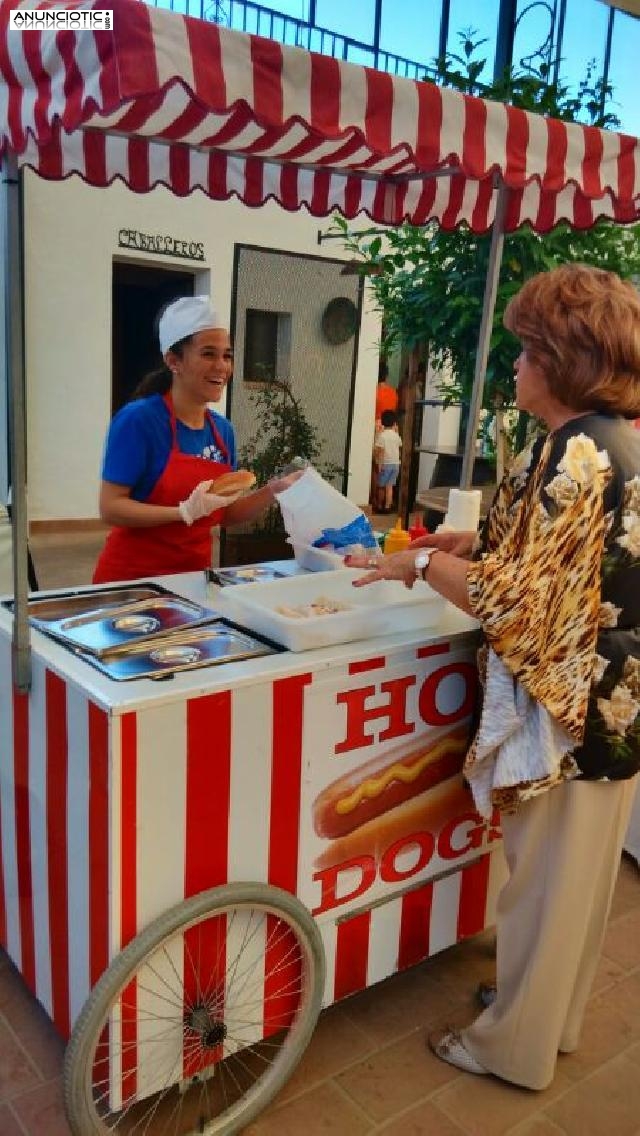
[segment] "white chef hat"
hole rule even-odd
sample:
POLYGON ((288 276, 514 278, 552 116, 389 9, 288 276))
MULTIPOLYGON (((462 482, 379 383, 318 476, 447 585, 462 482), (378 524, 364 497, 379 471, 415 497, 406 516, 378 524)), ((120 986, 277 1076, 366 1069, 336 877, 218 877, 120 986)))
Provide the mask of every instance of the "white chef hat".
POLYGON ((183 297, 168 305, 163 312, 158 323, 158 333, 160 349, 163 356, 175 344, 186 337, 202 330, 220 328, 222 324, 208 297, 183 297))

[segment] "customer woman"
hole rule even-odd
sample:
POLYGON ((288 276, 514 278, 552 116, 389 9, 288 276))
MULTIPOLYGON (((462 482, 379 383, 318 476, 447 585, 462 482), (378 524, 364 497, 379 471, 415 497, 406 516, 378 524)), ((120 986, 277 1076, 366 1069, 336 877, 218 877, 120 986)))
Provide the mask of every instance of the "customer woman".
POLYGON ((208 490, 211 480, 237 467, 233 426, 223 415, 209 409, 209 404, 220 402, 233 371, 233 358, 229 335, 206 298, 178 298, 163 311, 158 326, 160 347, 165 367, 142 381, 132 401, 119 410, 111 422, 106 442, 100 496, 100 516, 112 527, 94 571, 94 583, 192 571, 209 566, 211 557, 211 528, 217 524, 234 525, 253 520, 275 501, 274 490, 284 490, 292 478, 278 479, 222 508, 208 490))
POLYGON ((479 726, 463 768, 481 815, 500 808, 509 878, 499 898, 497 917, 497 994, 495 1002, 462 1032, 444 1031, 428 1040, 439 1058, 477 1075, 489 1073, 531 1089, 544 1089, 553 1078, 558 1054, 575 1050, 605 930, 640 762, 640 436, 630 422, 640 413, 640 299, 633 286, 611 273, 574 264, 532 277, 507 307, 504 322, 523 344, 515 365, 517 407, 541 420, 548 429, 516 460, 501 483, 471 559, 474 534, 444 533, 415 542, 426 547, 384 558, 356 584, 363 585, 382 577, 403 579, 410 587, 418 570, 433 588, 479 620, 485 637, 480 662, 484 691, 479 726))

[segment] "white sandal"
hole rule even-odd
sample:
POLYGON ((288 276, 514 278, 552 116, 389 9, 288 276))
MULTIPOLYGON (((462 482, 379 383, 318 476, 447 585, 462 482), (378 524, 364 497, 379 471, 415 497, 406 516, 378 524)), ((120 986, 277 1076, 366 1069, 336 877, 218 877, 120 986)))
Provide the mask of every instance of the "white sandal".
POLYGON ((428 1035, 428 1045, 437 1057, 462 1071, 478 1075, 488 1075, 489 1071, 482 1066, 466 1049, 459 1034, 455 1031, 450 1029, 444 1029, 428 1035))

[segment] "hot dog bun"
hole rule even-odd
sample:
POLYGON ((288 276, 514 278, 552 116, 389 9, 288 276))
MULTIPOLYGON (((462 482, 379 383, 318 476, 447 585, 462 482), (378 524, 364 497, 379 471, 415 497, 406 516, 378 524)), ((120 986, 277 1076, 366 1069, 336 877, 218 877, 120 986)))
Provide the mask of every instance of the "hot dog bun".
POLYGON ((250 470, 238 470, 225 473, 212 480, 207 492, 219 496, 232 496, 248 490, 252 488, 256 481, 255 475, 250 470))
POLYGON ((332 841, 314 862, 319 872, 362 856, 373 856, 377 858, 397 841, 421 832, 431 832, 435 838, 446 822, 452 818, 476 811, 472 796, 460 775, 449 778, 445 781, 364 824, 347 835, 332 841))
POLYGON ((468 725, 464 724, 411 746, 399 747, 375 758, 339 778, 324 789, 315 800, 313 810, 313 824, 318 837, 333 839, 344 836, 460 772, 468 743, 468 725))

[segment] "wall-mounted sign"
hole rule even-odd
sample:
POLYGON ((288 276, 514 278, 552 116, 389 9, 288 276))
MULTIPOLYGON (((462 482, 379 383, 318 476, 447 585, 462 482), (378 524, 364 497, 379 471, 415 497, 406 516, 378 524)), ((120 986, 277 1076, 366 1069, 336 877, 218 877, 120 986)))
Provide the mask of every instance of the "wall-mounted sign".
POLYGON ((169 235, 157 233, 146 233, 136 230, 119 229, 118 246, 127 249, 194 260, 204 260, 204 246, 202 242, 188 242, 169 235))

